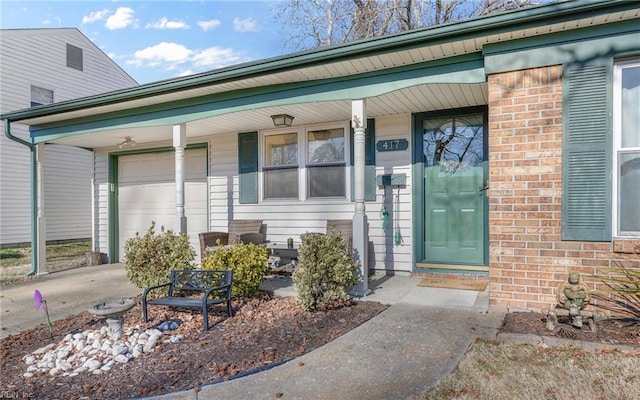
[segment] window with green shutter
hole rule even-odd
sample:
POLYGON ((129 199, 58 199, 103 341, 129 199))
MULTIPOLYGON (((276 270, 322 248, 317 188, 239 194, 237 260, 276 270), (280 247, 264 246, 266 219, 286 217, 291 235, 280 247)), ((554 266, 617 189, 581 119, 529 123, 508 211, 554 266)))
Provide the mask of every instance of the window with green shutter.
POLYGON ((613 64, 612 59, 592 61, 588 63, 566 65, 564 69, 563 82, 563 182, 562 205, 562 240, 605 241, 611 240, 612 150, 612 97, 611 93, 613 64))
MULTIPOLYGON (((263 180, 263 200, 338 198, 346 198, 345 168, 347 167, 344 154, 347 128, 346 124, 342 127, 319 127, 311 129, 302 129, 264 134, 262 170, 263 180), (302 152, 306 174, 299 173, 298 152, 302 152), (298 188, 307 188, 304 197, 299 193, 298 188)), ((259 203, 258 181, 259 164, 259 136, 257 132, 238 133, 239 197, 241 204, 259 203)), ((365 201, 376 201, 375 150, 375 121, 370 118, 365 134, 365 201)), ((351 201, 354 199, 353 176, 353 131, 351 131, 350 144, 351 201)))
MULTIPOLYGON (((376 201, 376 183, 375 150, 375 119, 367 119, 367 127, 365 131, 365 201, 376 201)), ((355 201, 354 180, 354 172, 353 168, 354 164, 354 134, 353 129, 351 129, 350 142, 350 155, 351 177, 351 200, 355 201)))
POLYGON ((238 133, 238 154, 239 176, 239 200, 241 204, 245 204, 258 203, 258 132, 238 133))

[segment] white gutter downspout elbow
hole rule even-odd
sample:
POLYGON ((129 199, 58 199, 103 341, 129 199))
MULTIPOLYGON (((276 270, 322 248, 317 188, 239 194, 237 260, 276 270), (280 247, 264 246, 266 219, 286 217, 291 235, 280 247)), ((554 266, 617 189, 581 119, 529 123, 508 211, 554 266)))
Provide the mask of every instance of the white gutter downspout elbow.
POLYGON ((37 179, 36 147, 35 145, 11 134, 11 121, 5 118, 4 123, 4 128, 5 136, 11 140, 28 147, 30 151, 31 157, 31 229, 31 270, 28 274, 29 276, 37 274, 38 264, 38 226, 36 217, 37 215, 37 201, 36 197, 38 192, 37 179))

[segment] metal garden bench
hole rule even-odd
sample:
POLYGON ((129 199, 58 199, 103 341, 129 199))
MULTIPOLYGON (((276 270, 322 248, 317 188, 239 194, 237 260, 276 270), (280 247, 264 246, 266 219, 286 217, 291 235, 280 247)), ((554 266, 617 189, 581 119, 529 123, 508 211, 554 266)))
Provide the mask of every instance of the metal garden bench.
POLYGON ((148 322, 147 305, 160 305, 172 307, 201 308, 203 315, 203 323, 205 331, 209 329, 208 316, 208 308, 213 305, 226 303, 228 316, 233 316, 231 301, 232 271, 228 270, 221 271, 211 270, 171 270, 170 282, 145 289, 142 298, 143 321, 148 322), (168 295, 153 299, 147 299, 150 291, 168 287, 168 295), (197 297, 185 297, 177 294, 193 294, 199 292, 203 294, 197 297))

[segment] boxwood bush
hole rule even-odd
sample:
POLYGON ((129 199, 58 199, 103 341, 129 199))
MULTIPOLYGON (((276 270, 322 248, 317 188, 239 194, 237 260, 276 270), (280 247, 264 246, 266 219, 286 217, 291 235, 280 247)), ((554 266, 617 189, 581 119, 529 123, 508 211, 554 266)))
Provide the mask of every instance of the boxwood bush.
POLYGON ((358 269, 359 263, 353 259, 353 255, 339 232, 333 228, 328 234, 314 233, 306 233, 301 235, 302 243, 298 251, 299 263, 293 274, 293 280, 301 306, 310 311, 325 309, 350 300, 347 290, 356 285, 359 281, 358 269))
POLYGON ((270 268, 267 262, 268 256, 268 251, 265 246, 252 244, 241 244, 226 246, 219 246, 212 249, 209 256, 202 260, 202 269, 213 270, 231 270, 233 273, 232 296, 237 297, 250 297, 256 294, 262 281, 270 270, 270 268))
POLYGON ((135 237, 126 240, 124 249, 126 277, 135 286, 142 289, 155 285, 166 283, 170 280, 170 271, 176 269, 192 269, 196 253, 189 243, 189 237, 185 234, 175 234, 170 229, 163 233, 155 233, 155 220, 145 234, 141 237, 137 232, 135 237))

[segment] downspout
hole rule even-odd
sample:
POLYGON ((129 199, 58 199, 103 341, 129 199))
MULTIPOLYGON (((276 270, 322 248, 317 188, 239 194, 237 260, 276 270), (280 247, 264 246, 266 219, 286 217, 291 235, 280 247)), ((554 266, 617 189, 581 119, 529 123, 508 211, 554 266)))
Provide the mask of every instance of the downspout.
POLYGON ((35 145, 11 134, 11 121, 5 118, 4 123, 4 128, 5 136, 10 139, 29 148, 31 156, 31 239, 31 271, 27 274, 30 276, 37 274, 38 260, 37 255, 38 247, 37 222, 36 218, 37 212, 37 178, 36 147, 35 145))

